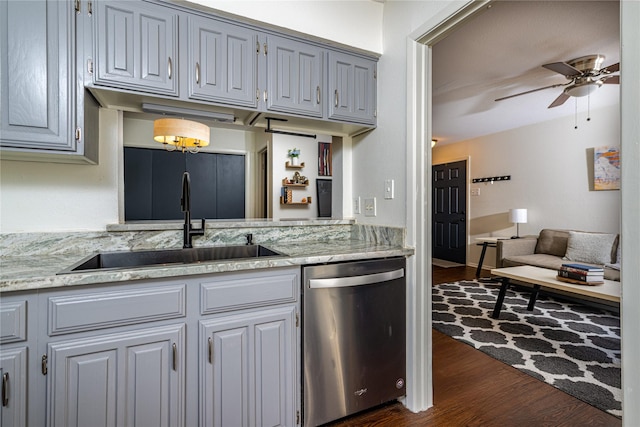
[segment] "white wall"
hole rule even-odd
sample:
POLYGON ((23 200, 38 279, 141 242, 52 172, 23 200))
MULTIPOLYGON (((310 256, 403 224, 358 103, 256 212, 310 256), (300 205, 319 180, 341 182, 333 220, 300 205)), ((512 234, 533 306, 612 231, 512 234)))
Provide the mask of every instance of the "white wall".
POLYGON ((377 197, 377 217, 365 217, 364 212, 354 215, 358 222, 369 224, 405 226, 407 198, 415 195, 406 193, 406 166, 408 162, 406 151, 407 103, 406 89, 407 75, 407 38, 426 22, 433 19, 452 2, 464 5, 465 1, 401 1, 392 0, 385 2, 383 26, 383 54, 378 64, 378 126, 375 131, 353 139, 353 198, 377 197), (392 178, 395 182, 395 199, 384 199, 384 181, 392 178))
MULTIPOLYGON (((572 116, 457 143, 438 146, 433 149, 433 165, 468 159, 469 219, 469 249, 467 263, 476 265, 481 251, 474 241, 475 236, 510 236, 516 234, 516 226, 508 221, 508 211, 512 208, 528 208, 528 223, 519 225, 520 235, 537 234, 544 228, 555 228, 620 233, 620 191, 593 191, 593 148, 605 145, 620 146, 619 108, 615 106, 591 110, 592 121, 586 122, 579 116, 578 129, 574 129, 574 117, 572 116), (488 183, 471 183, 472 179, 510 174, 511 181, 488 183), (479 189, 480 196, 470 196, 471 189, 479 189)), ((494 266, 495 254, 492 250, 485 259, 485 267, 494 266)))
POLYGON ((377 53, 382 53, 382 29, 383 3, 369 0, 281 0, 277 1, 269 0, 235 0, 231 1, 207 0, 194 0, 193 3, 198 3, 222 11, 283 27, 377 53))
POLYGON ((94 230, 103 230, 106 224, 118 222, 118 187, 119 165, 118 158, 122 155, 119 143, 122 138, 122 114, 113 110, 100 109, 99 165, 82 165, 0 160, 0 233, 21 232, 75 231, 94 230))

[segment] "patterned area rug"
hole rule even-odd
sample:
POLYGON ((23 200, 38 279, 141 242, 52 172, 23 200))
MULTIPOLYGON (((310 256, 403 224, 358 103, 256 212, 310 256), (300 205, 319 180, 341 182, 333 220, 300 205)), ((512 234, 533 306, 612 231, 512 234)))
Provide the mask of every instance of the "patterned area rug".
POLYGON ((454 283, 433 286, 433 326, 436 330, 472 346, 495 358, 551 385, 591 405, 618 417, 622 416, 622 402, 620 356, 620 320, 617 314, 583 305, 557 300, 540 295, 533 312, 527 311, 528 293, 521 293, 510 289, 507 293, 499 320, 490 317, 501 286, 497 283, 470 281, 461 281, 454 283))

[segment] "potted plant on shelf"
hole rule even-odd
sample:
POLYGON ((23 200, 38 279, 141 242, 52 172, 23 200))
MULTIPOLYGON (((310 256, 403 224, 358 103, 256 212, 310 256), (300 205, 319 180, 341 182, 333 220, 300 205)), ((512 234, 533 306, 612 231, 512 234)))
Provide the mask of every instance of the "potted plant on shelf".
POLYGON ((296 148, 288 150, 288 155, 291 159, 291 165, 294 166, 298 166, 299 164, 299 160, 300 150, 296 148))

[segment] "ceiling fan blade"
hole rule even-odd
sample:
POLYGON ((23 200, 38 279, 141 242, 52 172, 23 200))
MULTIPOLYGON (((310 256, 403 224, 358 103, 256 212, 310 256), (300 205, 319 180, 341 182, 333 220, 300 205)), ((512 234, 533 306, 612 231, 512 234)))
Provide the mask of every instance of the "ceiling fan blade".
POLYGON ((620 63, 615 63, 617 64, 613 64, 602 69, 599 71, 606 73, 611 73, 619 71, 620 63))
POLYGON ((563 75, 568 78, 578 76, 582 74, 582 72, 575 68, 564 62, 557 62, 553 63, 547 64, 541 66, 555 72, 563 75))
POLYGON ((551 108, 559 106, 565 103, 570 97, 570 96, 566 94, 564 92, 558 96, 549 106, 548 108, 551 108))
POLYGON ((614 75, 616 76, 606 76, 600 79, 604 84, 619 84, 620 82, 620 76, 618 75, 614 75))
POLYGON ((499 101, 519 96, 535 92, 540 91, 545 89, 554 88, 567 85, 569 83, 565 84, 561 83, 562 84, 556 84, 527 91, 507 96, 496 99, 495 100, 495 101, 499 101))

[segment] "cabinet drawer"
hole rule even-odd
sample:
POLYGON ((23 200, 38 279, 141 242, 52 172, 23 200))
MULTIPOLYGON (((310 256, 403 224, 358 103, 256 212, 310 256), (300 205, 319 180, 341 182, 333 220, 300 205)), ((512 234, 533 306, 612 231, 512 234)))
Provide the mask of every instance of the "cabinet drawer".
POLYGON ((265 272, 265 276, 259 277, 242 276, 223 278, 200 283, 201 314, 209 314, 254 307, 293 302, 297 300, 299 276, 295 270, 286 273, 276 274, 269 274, 265 272))
POLYGON ((27 300, 20 300, 22 301, 6 302, 0 303, 0 344, 4 344, 23 341, 27 339, 27 320, 26 316, 27 312, 27 300))
POLYGON ((171 286, 155 287, 125 291, 109 291, 72 296, 50 297, 48 301, 48 332, 50 336, 105 328, 182 317, 186 315, 185 284, 171 286))

